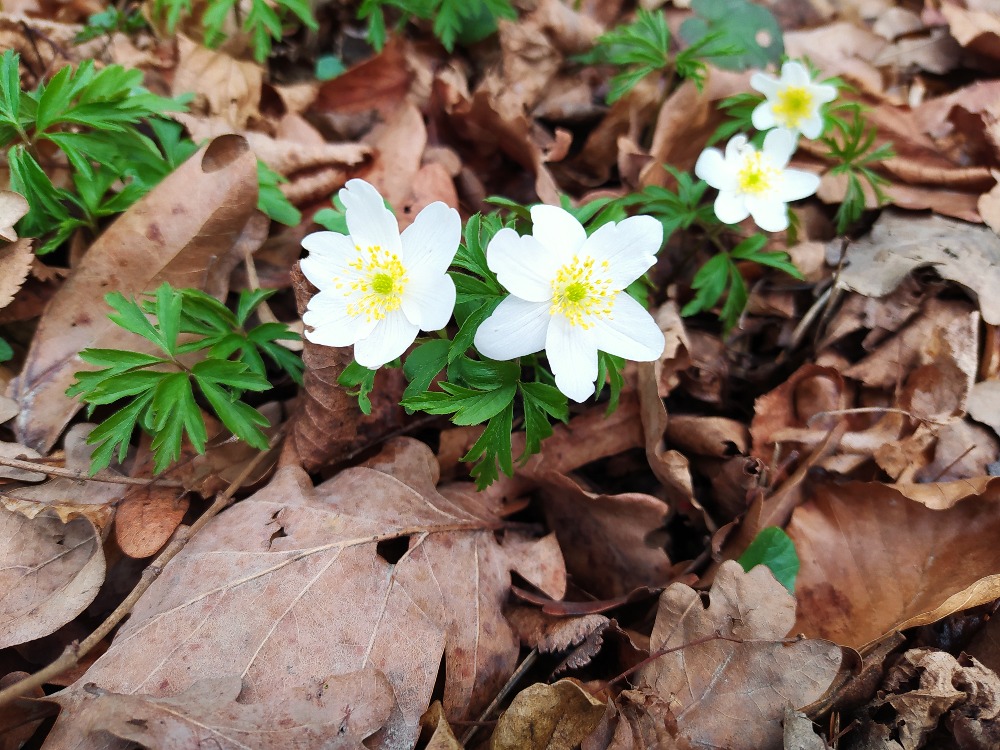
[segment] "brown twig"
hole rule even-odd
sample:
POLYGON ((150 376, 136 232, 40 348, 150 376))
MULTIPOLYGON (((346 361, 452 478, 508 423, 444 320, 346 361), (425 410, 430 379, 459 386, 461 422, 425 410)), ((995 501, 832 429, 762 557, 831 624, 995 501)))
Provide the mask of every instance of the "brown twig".
POLYGON ((279 430, 271 440, 268 450, 259 452, 228 487, 190 527, 181 526, 175 536, 157 558, 143 571, 140 581, 125 599, 101 624, 98 628, 82 641, 70 643, 55 661, 26 678, 0 691, 0 707, 26 694, 45 684, 55 677, 76 666, 81 658, 96 646, 130 613, 133 606, 162 572, 167 563, 183 549, 188 541, 210 521, 230 504, 234 495, 281 438, 284 430, 279 430))
POLYGON ((0 457, 0 465, 80 481, 90 481, 117 484, 146 486, 155 485, 172 488, 180 488, 184 486, 182 482, 174 480, 164 480, 153 478, 145 478, 106 474, 89 475, 83 471, 67 469, 27 460, 4 457, 0 457))

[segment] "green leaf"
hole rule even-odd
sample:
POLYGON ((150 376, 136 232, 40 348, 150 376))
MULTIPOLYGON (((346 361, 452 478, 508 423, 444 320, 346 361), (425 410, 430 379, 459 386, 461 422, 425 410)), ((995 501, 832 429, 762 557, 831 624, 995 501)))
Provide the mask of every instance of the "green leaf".
POLYGON ((594 398, 599 397, 607 380, 610 394, 607 412, 608 416, 618 409, 620 395, 625 383, 623 373, 626 359, 600 351, 598 351, 598 362, 599 368, 597 382, 597 388, 594 398))
POLYGON ((19 70, 20 56, 8 48, 0 58, 0 114, 9 122, 16 125, 19 121, 20 107, 20 74, 19 70))
POLYGON ((198 379, 199 388, 205 396, 215 413, 229 431, 252 447, 262 450, 268 448, 268 439, 260 428, 269 426, 269 421, 254 408, 240 401, 211 381, 198 379))
POLYGON ((766 68, 768 64, 780 62, 784 49, 781 28, 774 16, 768 9, 745 0, 692 0, 691 7, 696 16, 685 20, 680 26, 680 36, 691 45, 698 44, 711 35, 715 40, 715 44, 726 51, 720 54, 705 54, 704 59, 721 68, 733 70, 744 70, 750 68, 766 68))
POLYGON ((248 369, 244 362, 210 358, 197 363, 191 368, 191 372, 200 385, 207 382, 240 390, 263 391, 268 390, 271 386, 265 377, 248 369))
POLYGON ((178 372, 163 376, 153 394, 151 409, 153 417, 154 436, 151 446, 154 456, 154 473, 159 474, 171 463, 177 460, 180 456, 184 433, 187 432, 192 445, 199 453, 204 453, 207 438, 205 425, 195 400, 190 381, 186 373, 178 372))
POLYGON ((109 319, 117 325, 150 341, 165 351, 168 351, 166 345, 159 331, 149 320, 139 304, 133 299, 128 299, 119 292, 111 292, 104 297, 107 304, 114 309, 116 314, 108 315, 109 319))
POLYGON ((118 455, 118 463, 125 460, 129 443, 138 419, 145 412, 153 398, 154 392, 150 389, 132 402, 116 412, 92 431, 87 438, 87 444, 98 444, 91 458, 90 475, 95 474, 108 466, 114 454, 115 448, 119 448, 118 455))
POLYGON ((264 213, 273 220, 289 226, 297 226, 301 221, 301 212, 291 203, 280 189, 279 184, 288 182, 285 178, 268 167, 262 161, 258 160, 258 209, 264 213))
POLYGON ((542 383, 531 382, 519 384, 523 401, 526 439, 524 452, 520 458, 522 462, 532 455, 540 452, 541 442, 553 433, 549 417, 565 422, 568 418, 569 413, 567 397, 556 388, 542 383))
POLYGON ((451 342, 446 339, 435 339, 417 346, 408 356, 403 365, 403 372, 409 382, 402 396, 402 400, 417 396, 428 389, 434 377, 440 373, 446 366, 448 362, 449 349, 451 342))
POLYGON ((349 392, 357 397, 361 411, 367 415, 371 413, 372 407, 369 395, 373 389, 376 371, 367 368, 352 360, 339 376, 337 382, 346 388, 357 388, 358 390, 349 392))
POLYGON ((176 353, 177 339, 180 331, 181 321, 182 296, 174 291, 170 284, 164 283, 156 290, 156 307, 157 325, 159 329, 163 348, 171 357, 176 353))
POLYGON ((503 471, 508 476, 513 476, 513 463, 511 437, 513 422, 513 400, 497 414, 491 418, 483 433, 465 456, 461 460, 476 463, 471 471, 479 490, 485 489, 499 477, 499 471, 503 471))
POLYGON ((681 312, 682 316, 689 316, 701 311, 711 309, 721 297, 725 290, 728 282, 731 262, 727 254, 719 254, 708 260, 696 274, 692 282, 692 288, 696 290, 695 298, 685 305, 681 312))
POLYGON ((475 334, 480 326, 495 310, 502 300, 499 296, 486 301, 472 312, 464 321, 458 331, 453 342, 450 342, 450 349, 447 355, 447 361, 451 362, 466 352, 472 347, 475 334))
POLYGON ((740 557, 738 561, 747 573, 758 565, 765 565, 770 569, 774 576, 790 593, 794 593, 796 577, 800 567, 800 561, 793 542, 781 528, 772 526, 762 529, 740 557))
POLYGON ((0 337, 0 362, 6 362, 11 360, 14 355, 14 351, 8 342, 4 339, 0 337))

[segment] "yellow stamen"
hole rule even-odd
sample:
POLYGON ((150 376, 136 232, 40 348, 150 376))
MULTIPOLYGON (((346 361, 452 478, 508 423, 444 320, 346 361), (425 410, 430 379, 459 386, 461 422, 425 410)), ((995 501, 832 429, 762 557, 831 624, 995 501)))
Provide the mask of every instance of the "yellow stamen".
POLYGON ((751 151, 743 155, 743 162, 737 174, 738 186, 741 193, 753 195, 760 195, 771 191, 775 186, 779 172, 761 152, 751 151))
POLYGON ((388 313, 395 311, 401 306, 402 294, 409 280, 405 269, 397 254, 384 250, 378 245, 366 247, 356 246, 357 256, 347 265, 358 273, 353 280, 338 280, 334 287, 341 290, 350 299, 345 312, 352 317, 364 316, 368 321, 384 319, 388 313))
POLYGON ((802 121, 806 119, 814 112, 814 96, 804 87, 788 86, 777 92, 777 100, 772 109, 775 116, 779 123, 785 127, 794 129, 799 127, 802 121))
POLYGON ((592 319, 610 316, 614 300, 618 293, 609 289, 612 281, 608 274, 609 264, 606 260, 599 264, 590 256, 580 257, 575 255, 573 260, 560 268, 552 282, 553 300, 550 309, 550 315, 563 315, 573 325, 588 329, 593 325, 592 319))

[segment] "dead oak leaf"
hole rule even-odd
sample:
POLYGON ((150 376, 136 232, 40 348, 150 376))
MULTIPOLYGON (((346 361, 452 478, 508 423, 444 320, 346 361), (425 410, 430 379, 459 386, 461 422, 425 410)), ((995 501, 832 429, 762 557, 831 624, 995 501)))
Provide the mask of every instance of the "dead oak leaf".
POLYGON ((678 746, 694 748, 726 748, 730 750, 768 750, 782 746, 782 721, 786 707, 803 707, 819 700, 838 675, 844 662, 840 647, 827 641, 806 640, 788 644, 781 641, 795 623, 795 600, 763 565, 746 572, 733 560, 720 566, 709 595, 710 604, 706 609, 697 591, 683 584, 673 584, 662 594, 650 641, 651 652, 683 646, 654 660, 638 672, 638 691, 657 697, 668 714, 659 714, 659 723, 677 722, 671 733, 679 739, 678 746), (739 641, 715 639, 697 643, 716 634, 739 641))
MULTIPOLYGON (((531 540, 508 529, 498 543, 500 503, 456 485, 436 490, 437 464, 429 448, 415 441, 399 438, 365 466, 346 470, 315 489, 299 467, 282 468, 269 485, 208 524, 171 563, 143 596, 111 647, 70 690, 80 692, 88 682, 112 692, 176 696, 202 677, 239 672, 244 680, 240 700, 244 704, 270 703, 317 692, 328 678, 374 667, 386 675, 397 706, 374 746, 383 748, 411 747, 444 661, 444 706, 450 719, 464 719, 490 701, 516 667, 519 642, 501 613, 513 569, 551 596, 562 597, 566 576, 554 536, 531 540)), ((74 711, 66 709, 58 722, 75 723, 74 711)))
POLYGON ((377 731, 388 719, 393 706, 385 677, 374 669, 328 678, 315 696, 292 698, 271 703, 246 705, 236 701, 243 686, 239 676, 204 678, 174 697, 157 697, 141 694, 120 694, 94 688, 62 695, 55 699, 77 718, 72 728, 63 725, 47 739, 46 746, 56 748, 74 741, 67 735, 99 737, 106 733, 119 740, 161 750, 186 750, 190 748, 210 747, 216 750, 268 750, 277 746, 289 750, 304 750, 321 747, 331 750, 364 750, 362 740, 377 731))
POLYGON ((258 108, 260 103, 264 70, 255 63, 234 58, 218 50, 209 49, 200 45, 183 35, 178 35, 178 59, 171 88, 172 95, 176 96, 192 92, 195 96, 194 111, 223 118, 233 129, 239 130, 245 128, 249 120, 259 115, 258 108))
POLYGON ((596 699, 573 680, 563 679, 553 684, 537 683, 520 692, 500 718, 491 739, 489 750, 573 750, 596 728, 606 710, 605 703, 596 699))
POLYGON ((984 321, 993 325, 1000 324, 1000 298, 994 293, 1000 284, 1000 238, 990 228, 936 216, 916 216, 895 211, 885 211, 876 222, 870 234, 849 246, 846 255, 847 266, 839 275, 838 286, 871 297, 881 297, 891 293, 913 270, 929 266, 942 277, 957 282, 977 297, 984 321))

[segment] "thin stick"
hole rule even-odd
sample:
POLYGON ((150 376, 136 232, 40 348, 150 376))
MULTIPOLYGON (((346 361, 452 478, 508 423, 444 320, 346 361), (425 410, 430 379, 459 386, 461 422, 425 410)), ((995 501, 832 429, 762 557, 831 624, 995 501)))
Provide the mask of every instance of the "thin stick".
POLYGON ((83 471, 61 468, 26 460, 4 457, 0 457, 0 465, 80 481, 90 481, 106 483, 144 486, 155 485, 172 488, 181 488, 185 485, 180 481, 151 478, 142 478, 100 473, 92 476, 83 471))
POLYGON ((188 541, 210 521, 230 504, 235 494, 283 435, 283 429, 277 432, 270 442, 268 450, 259 452, 247 465, 240 474, 200 517, 189 527, 181 526, 175 536, 157 558, 143 571, 140 581, 128 596, 105 620, 94 632, 81 642, 70 643, 55 661, 32 675, 0 691, 0 707, 30 692, 77 665, 80 659, 96 646, 130 613, 133 606, 162 572, 167 563, 183 549, 188 541))
POLYGON ((487 708, 482 713, 474 725, 469 728, 461 740, 461 745, 465 747, 476 733, 480 726, 488 724, 488 718, 500 705, 513 690, 523 676, 534 664, 538 657, 538 649, 532 649, 487 708))

